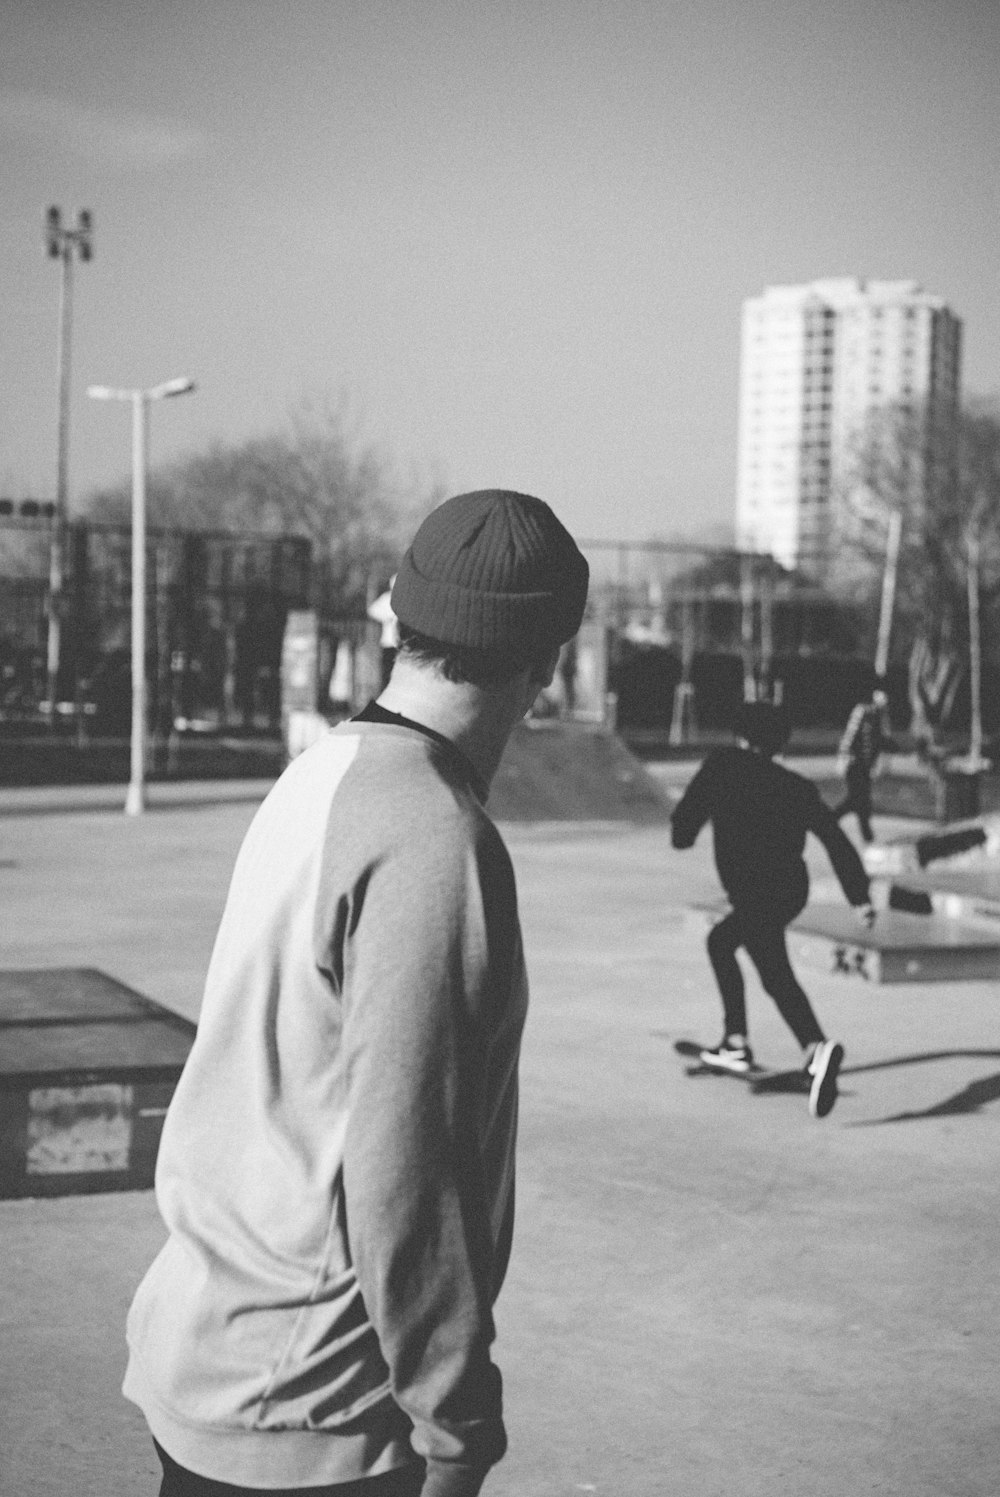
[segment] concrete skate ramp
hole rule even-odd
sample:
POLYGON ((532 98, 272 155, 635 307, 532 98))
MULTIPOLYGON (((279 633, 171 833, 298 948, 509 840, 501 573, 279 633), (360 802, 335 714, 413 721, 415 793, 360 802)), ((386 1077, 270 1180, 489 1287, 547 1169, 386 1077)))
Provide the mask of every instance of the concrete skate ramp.
MULTIPOLYGON (((1000 934, 972 921, 935 914, 916 915, 897 910, 881 910, 871 931, 862 928, 855 913, 844 903, 811 902, 787 929, 787 944, 792 961, 827 973, 859 978, 878 984, 890 984, 995 980, 1000 976, 1000 934)), ((722 901, 688 905, 687 913, 698 927, 705 930, 728 911, 728 905, 722 901)))
POLYGON ((0 1198, 39 1197, 151 1188, 163 1117, 193 1040, 196 1026, 98 970, 86 968, 0 969, 0 1198))
POLYGON ((1000 815, 992 813, 972 820, 951 823, 934 829, 870 844, 864 848, 862 854, 866 869, 872 878, 884 878, 925 872, 934 882, 942 872, 958 869, 985 870, 1000 868, 1000 815))
POLYGON ((615 734, 606 729, 585 724, 541 721, 520 724, 511 738, 492 787, 488 805, 491 815, 501 821, 616 821, 641 824, 665 824, 669 820, 670 802, 655 780, 615 734))
POLYGON ((859 931, 855 914, 844 905, 810 904, 788 929, 788 945, 792 958, 835 974, 856 975, 876 983, 945 982, 985 980, 1000 978, 1000 935, 965 920, 934 914, 917 915, 893 909, 880 911, 872 931, 859 931))

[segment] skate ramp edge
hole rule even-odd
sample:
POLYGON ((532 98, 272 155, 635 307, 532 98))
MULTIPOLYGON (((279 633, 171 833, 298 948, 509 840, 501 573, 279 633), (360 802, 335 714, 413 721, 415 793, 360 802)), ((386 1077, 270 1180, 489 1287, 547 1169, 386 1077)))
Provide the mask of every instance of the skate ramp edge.
POLYGON ((667 824, 672 804, 655 779, 612 731, 597 725, 542 721, 519 724, 512 735, 491 788, 487 809, 497 821, 613 821, 644 825, 667 824))
MULTIPOLYGON (((812 969, 865 980, 877 984, 893 984, 992 980, 1000 977, 1000 932, 991 932, 974 923, 937 914, 919 915, 888 909, 880 911, 871 931, 861 928, 855 914, 844 904, 810 903, 788 928, 787 939, 791 960, 812 969)), ((726 912, 728 905, 721 903, 691 904, 686 912, 692 921, 705 930, 726 912)))
POLYGON ((194 1037, 196 1026, 100 971, 88 968, 0 970, 0 1199, 151 1189, 163 1119, 194 1037))
POLYGON ((972 820, 952 823, 925 830, 919 833, 870 844, 863 849, 862 856, 869 875, 874 878, 884 878, 926 871, 933 874, 946 869, 985 867, 1000 867, 1000 814, 990 813, 972 820))

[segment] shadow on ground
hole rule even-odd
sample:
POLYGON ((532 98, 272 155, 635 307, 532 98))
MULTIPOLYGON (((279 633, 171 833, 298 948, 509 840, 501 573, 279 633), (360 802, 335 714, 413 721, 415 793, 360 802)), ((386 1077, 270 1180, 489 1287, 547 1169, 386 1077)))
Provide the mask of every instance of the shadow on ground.
MULTIPOLYGON (((847 1125, 853 1128, 883 1126, 887 1124, 977 1113, 989 1104, 1000 1100, 1000 1072, 971 1082, 959 1092, 922 1110, 901 1112, 881 1118, 856 1121, 847 1125)), ((800 1068, 744 1074, 721 1071, 694 1065, 684 1068, 688 1078, 742 1082, 755 1095, 792 1093, 804 1094, 809 1092, 810 1080, 800 1068)), ((958 1049, 929 1051, 844 1067, 840 1073, 841 1078, 941 1061, 962 1060, 1000 1060, 1000 1049, 958 1049)), ((688 1042, 674 1042, 682 1055, 695 1048, 688 1042)), ((650 1031, 656 1038, 674 1039, 669 1031, 650 1031)))
MULTIPOLYGON (((884 1118, 855 1122, 851 1127, 870 1127, 907 1121, 916 1121, 938 1117, 974 1114, 990 1103, 1000 1100, 1000 1072, 993 1075, 977 1079, 955 1094, 923 1110, 898 1113, 884 1118)), ((963 1050, 935 1051, 905 1056, 844 1068, 842 1075, 863 1073, 944 1060, 965 1059, 1000 1059, 1000 1050, 963 1050)))

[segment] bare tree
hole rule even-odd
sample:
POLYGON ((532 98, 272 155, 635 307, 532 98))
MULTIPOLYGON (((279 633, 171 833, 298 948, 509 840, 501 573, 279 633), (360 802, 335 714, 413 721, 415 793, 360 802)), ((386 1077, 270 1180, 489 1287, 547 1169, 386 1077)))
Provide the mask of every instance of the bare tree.
MULTIPOLYGON (((397 563, 403 540, 413 524, 441 495, 398 479, 385 455, 351 431, 345 404, 304 403, 291 413, 286 428, 234 443, 217 442, 208 449, 152 471, 146 489, 151 525, 307 536, 311 540, 318 600, 333 612, 349 612, 363 608, 375 588, 383 588, 397 563)), ((93 494, 87 507, 94 518, 129 522, 131 488, 125 483, 93 494)))
POLYGON ((989 624, 1000 600, 1000 412, 983 403, 962 413, 952 427, 934 429, 926 409, 890 405, 873 414, 854 442, 839 488, 840 523, 831 583, 858 603, 884 592, 886 565, 894 567, 894 655, 907 660, 914 734, 933 753, 949 723, 970 656, 970 586, 975 590, 974 628, 989 624), (891 555, 894 525, 898 539, 898 557, 891 555), (970 560, 978 581, 970 585, 970 560))
POLYGON ((983 604, 992 635, 991 663, 996 664, 995 623, 1000 607, 1000 413, 983 403, 968 412, 961 431, 959 478, 964 490, 963 505, 968 611, 970 690, 970 764, 977 765, 981 762, 983 739, 982 699, 982 677, 984 653, 983 604))

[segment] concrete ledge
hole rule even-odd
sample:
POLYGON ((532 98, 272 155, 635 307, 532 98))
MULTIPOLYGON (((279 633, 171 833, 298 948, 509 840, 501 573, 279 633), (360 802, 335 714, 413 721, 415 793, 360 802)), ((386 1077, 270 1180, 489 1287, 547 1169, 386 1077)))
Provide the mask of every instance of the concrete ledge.
MULTIPOLYGON (((10 816, 105 811, 124 811, 127 786, 121 784, 73 784, 60 786, 0 788, 0 816, 10 816)), ((274 782, 273 778, 240 780, 152 782, 147 785, 147 809, 152 812, 175 808, 241 802, 262 801, 274 782)))
POLYGON ((163 1119, 194 1037, 195 1026, 100 971, 86 968, 38 968, 0 971, 0 1198, 15 1198, 148 1189, 152 1184, 163 1119))
MULTIPOLYGON (((994 935, 975 923, 938 914, 916 915, 894 910, 881 911, 871 932, 860 929, 856 915, 845 905, 811 903, 788 929, 788 947, 792 959, 829 974, 855 977, 878 984, 922 983, 1000 978, 1000 930, 994 935)), ((689 916, 705 930, 725 913, 729 907, 721 902, 688 906, 689 916)))

